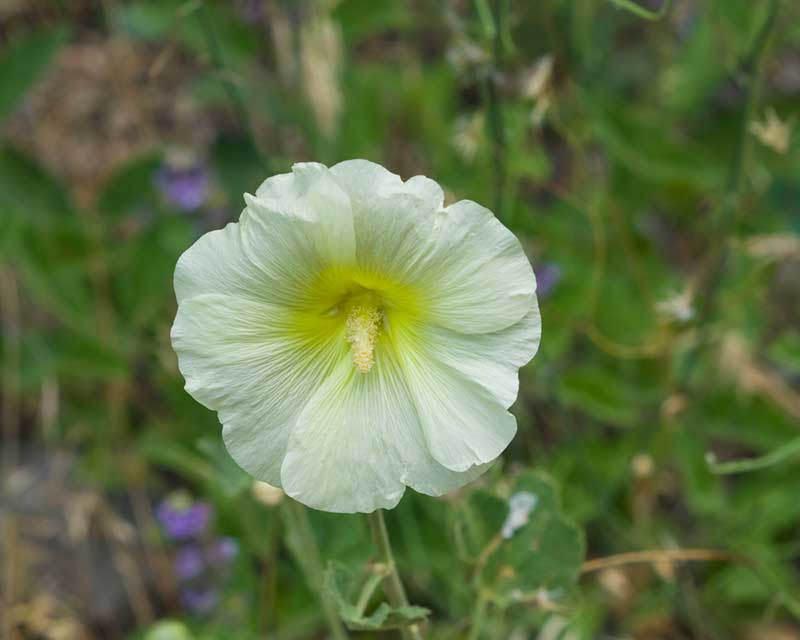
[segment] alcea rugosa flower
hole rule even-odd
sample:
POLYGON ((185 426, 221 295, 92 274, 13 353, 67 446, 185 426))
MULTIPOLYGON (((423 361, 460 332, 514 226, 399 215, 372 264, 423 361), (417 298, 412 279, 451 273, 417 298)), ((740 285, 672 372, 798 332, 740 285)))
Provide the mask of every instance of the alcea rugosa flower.
POLYGON ((204 235, 180 257, 174 278, 179 306, 171 336, 190 395, 219 414, 226 446, 234 459, 254 477, 283 488, 288 495, 314 508, 344 513, 395 507, 406 487, 437 496, 474 479, 504 450, 516 432, 516 420, 507 410, 518 395, 518 368, 530 360, 538 348, 540 325, 533 272, 518 241, 486 208, 465 200, 444 208, 440 185, 419 175, 405 182, 379 165, 354 159, 329 168, 318 164, 295 164, 292 173, 266 179, 254 196, 247 194, 240 221, 204 235))

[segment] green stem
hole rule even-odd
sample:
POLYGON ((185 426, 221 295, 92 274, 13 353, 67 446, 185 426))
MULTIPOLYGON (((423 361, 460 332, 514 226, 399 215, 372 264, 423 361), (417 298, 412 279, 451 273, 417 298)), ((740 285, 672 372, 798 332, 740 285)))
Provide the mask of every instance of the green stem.
POLYGON ((376 572, 371 575, 366 582, 361 592, 358 600, 356 604, 356 611, 359 616, 363 615, 366 610, 370 600, 376 589, 383 581, 386 576, 383 572, 376 572))
POLYGON ((492 39, 493 51, 493 59, 491 67, 486 70, 483 93, 487 111, 487 126, 492 145, 492 156, 494 168, 495 214, 501 221, 508 222, 506 208, 507 173, 507 147, 505 125, 497 77, 502 66, 506 45, 509 38, 506 27, 506 14, 507 8, 505 0, 495 0, 493 11, 484 0, 477 0, 476 6, 484 27, 485 35, 492 39))
POLYGON ((209 13, 208 6, 204 0, 200 0, 197 14, 213 66, 220 76, 220 80, 238 118, 245 127, 264 169, 268 169, 266 160, 260 148, 257 135, 249 112, 239 86, 231 78, 225 64, 224 56, 215 32, 212 19, 209 13))
POLYGON ((477 601, 475 606, 475 610, 468 640, 477 640, 480 638, 484 622, 486 618, 486 614, 489 602, 488 593, 482 590, 479 593, 477 601))
POLYGON ((746 459, 736 460, 720 463, 717 462, 712 459, 708 462, 710 469, 714 474, 721 475, 736 474, 764 469, 780 463, 800 453, 800 438, 796 438, 762 456, 746 459))
POLYGON ((284 512, 290 535, 289 546, 305 575, 310 588, 319 596, 327 623, 335 640, 347 640, 348 635, 345 630, 335 605, 322 589, 323 577, 323 567, 320 551, 305 507, 296 501, 287 498, 284 502, 284 512))
POLYGON ((761 78, 762 61, 778 14, 781 0, 770 0, 765 17, 756 34, 749 52, 740 65, 740 73, 743 77, 746 93, 746 102, 737 136, 736 144, 729 168, 725 192, 721 205, 714 217, 712 235, 719 243, 712 251, 711 265, 697 296, 699 307, 696 322, 700 332, 696 345, 688 354, 678 372, 679 382, 685 382, 693 369, 706 338, 710 323, 714 315, 716 298, 722 284, 729 257, 729 229, 734 222, 739 208, 741 185, 750 142, 749 125, 754 116, 758 102, 758 94, 761 78))
MULTIPOLYGON (((384 518, 382 509, 378 509, 367 516, 375 545, 381 562, 385 565, 386 577, 383 584, 383 588, 392 606, 397 608, 408 606, 409 602, 396 566, 384 518)), ((412 625, 400 628, 403 640, 422 640, 422 636, 417 625, 412 625)))

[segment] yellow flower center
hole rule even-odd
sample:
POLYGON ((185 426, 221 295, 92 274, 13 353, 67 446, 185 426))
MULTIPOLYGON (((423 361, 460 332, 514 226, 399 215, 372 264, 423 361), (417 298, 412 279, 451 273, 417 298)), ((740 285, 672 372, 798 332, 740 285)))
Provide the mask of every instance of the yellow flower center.
POLYGON ((365 374, 371 370, 374 364, 374 352, 376 341, 378 337, 383 318, 382 312, 373 302, 358 303, 351 307, 345 323, 345 332, 347 341, 351 346, 350 350, 353 362, 360 373, 365 374))

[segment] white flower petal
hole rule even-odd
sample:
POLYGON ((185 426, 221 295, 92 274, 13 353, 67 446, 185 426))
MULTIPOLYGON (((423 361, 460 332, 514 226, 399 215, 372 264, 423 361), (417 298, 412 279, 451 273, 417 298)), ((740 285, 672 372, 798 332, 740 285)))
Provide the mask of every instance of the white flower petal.
POLYGON ((264 254, 276 247, 261 247, 262 242, 270 243, 276 227, 294 226, 283 247, 289 254, 297 235, 304 235, 303 250, 316 254, 312 263, 315 266, 351 266, 355 260, 355 238, 351 200, 348 194, 338 183, 326 166, 314 163, 300 163, 294 165, 292 174, 286 174, 266 181, 259 189, 256 196, 245 194, 247 208, 242 216, 244 238, 251 239, 247 231, 254 230, 251 246, 257 258, 278 262, 282 256, 271 256, 267 258, 264 254))
POLYGON ((425 309, 432 322, 461 333, 484 333, 498 331, 515 323, 527 313, 535 297, 535 276, 518 240, 488 209, 469 201, 462 201, 442 210, 442 191, 435 182, 420 176, 403 183, 393 180, 394 175, 362 161, 333 172, 352 196, 358 264, 370 271, 390 273, 395 279, 416 289, 425 299, 425 309))
POLYGON ((402 191, 416 196, 423 200, 432 204, 436 210, 442 209, 444 201, 444 193, 440 185, 435 181, 424 176, 414 176, 405 182, 402 187, 402 191))
POLYGON ((418 337, 425 329, 396 327, 394 331, 398 359, 421 423, 428 450, 441 465, 454 471, 465 471, 473 466, 490 462, 499 456, 516 434, 516 421, 490 390, 451 367, 431 357, 424 347, 424 338, 418 337))
POLYGON ((379 165, 363 160, 352 160, 336 164, 330 171, 349 194, 352 202, 358 264, 371 271, 391 274, 397 280, 413 280, 415 268, 429 244, 434 222, 443 202, 443 191, 436 182, 423 176, 416 176, 405 182, 379 165))
POLYGON ((421 282, 432 291, 429 310, 433 322, 463 333, 479 333, 494 332, 509 326, 523 317, 528 311, 535 294, 535 277, 531 266, 517 238, 487 209, 473 202, 464 200, 451 205, 437 215, 432 242, 418 268, 421 282))
POLYGON ((341 162, 331 167, 330 171, 340 184, 349 194, 355 208, 363 208, 364 203, 369 201, 378 194, 388 195, 401 189, 403 182, 399 176, 390 172, 381 165, 365 160, 355 159, 341 162))
POLYGON ((415 176, 404 182, 398 175, 390 172, 381 165, 365 160, 356 159, 345 161, 331 167, 331 172, 350 195, 355 207, 368 212, 371 201, 377 196, 387 196, 399 193, 407 193, 425 201, 431 205, 434 211, 441 209, 443 204, 444 194, 438 183, 424 176, 415 176))
POLYGON ((239 224, 229 224, 225 229, 205 234, 180 257, 175 274, 175 289, 178 302, 203 293, 229 293, 293 307, 302 306, 315 296, 314 286, 320 273, 328 268, 352 265, 355 259, 355 237, 349 196, 338 185, 323 165, 295 165, 293 173, 273 177, 258 189, 262 196, 245 195, 246 206, 239 224))
POLYGON ((217 294, 194 296, 181 303, 171 332, 172 344, 178 356, 180 370, 186 381, 186 389, 197 401, 218 412, 227 448, 238 464, 255 477, 274 485, 280 484, 280 467, 291 430, 306 401, 347 351, 345 343, 334 335, 327 341, 297 330, 297 315, 284 308, 249 299, 217 294))
POLYGON ((451 471, 436 462, 426 448, 416 412, 391 352, 383 351, 369 374, 358 373, 348 359, 343 360, 304 408, 292 433, 282 472, 282 484, 288 495, 314 508, 338 512, 371 512, 378 508, 393 508, 401 498, 406 485, 429 495, 439 495, 465 484, 484 472, 486 465, 460 473, 451 471))
POLYGON ((429 356, 458 371, 465 377, 478 383, 490 392, 503 407, 510 407, 516 399, 518 390, 518 370, 533 358, 538 348, 541 334, 541 321, 537 302, 533 297, 529 312, 520 320, 511 326, 496 332, 483 334, 463 334, 436 326, 427 327, 421 335, 429 356))
POLYGON ((208 293, 226 293, 259 299, 270 300, 269 283, 264 281, 264 273, 247 259, 243 249, 239 224, 231 223, 224 228, 204 234, 188 249, 179 257, 174 276, 174 287, 178 303, 193 296, 208 293))
POLYGON ((407 283, 413 286, 419 272, 418 265, 425 247, 433 225, 435 210, 431 203, 406 193, 397 193, 390 196, 376 195, 362 208, 354 209, 354 221, 357 245, 357 261, 361 267, 370 271, 387 274, 399 282, 407 283))

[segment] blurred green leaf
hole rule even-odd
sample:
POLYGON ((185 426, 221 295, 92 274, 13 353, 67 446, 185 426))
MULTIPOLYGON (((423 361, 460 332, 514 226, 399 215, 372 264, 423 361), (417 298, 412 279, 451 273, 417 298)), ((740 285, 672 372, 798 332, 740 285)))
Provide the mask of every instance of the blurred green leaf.
POLYGON ((800 438, 797 438, 774 450, 762 456, 747 459, 722 462, 718 462, 712 458, 708 460, 709 467, 713 473, 720 475, 725 475, 749 472, 765 469, 783 462, 792 457, 800 454, 800 438))
POLYGON ((493 601, 503 606, 544 596, 552 601, 562 600, 570 595, 575 587, 585 552, 584 538, 580 528, 562 513, 556 489, 551 480, 535 472, 527 472, 516 478, 507 500, 480 490, 470 496, 467 512, 473 521, 486 523, 481 538, 486 539, 488 533, 493 534, 478 556, 479 585, 490 593, 493 601), (528 507, 521 512, 517 509, 515 496, 523 496, 528 502, 528 507), (505 512, 503 521, 498 520, 501 509, 505 512))
POLYGON ((411 9, 403 3, 398 3, 391 0, 345 0, 336 4, 333 15, 341 25, 347 42, 352 43, 369 36, 373 36, 387 30, 408 28, 414 26, 414 16, 411 9))
POLYGON ((632 174, 656 183, 686 185, 701 189, 721 188, 727 169, 711 159, 712 149, 698 145, 695 140, 686 138, 680 130, 667 131, 659 113, 648 113, 643 109, 633 110, 622 104, 607 103, 605 108, 598 108, 594 122, 599 139, 606 145, 614 160, 619 161, 632 174))
POLYGON ((602 421, 606 421, 625 426, 629 426, 634 422, 637 415, 637 406, 633 404, 634 395, 629 393, 624 383, 611 372, 602 368, 588 367, 574 368, 564 373, 560 380, 560 397, 566 405, 575 407, 602 421))
POLYGON ((161 154, 148 154, 144 156, 135 158, 116 170, 103 186, 98 196, 97 206, 99 210, 114 217, 121 217, 136 210, 155 209, 156 205, 154 182, 156 173, 161 163, 161 154))
POLYGON ((152 626, 145 634, 143 640, 193 640, 194 636, 185 624, 176 620, 163 620, 152 626))
POLYGON ((770 359, 778 365, 792 371, 800 371, 800 331, 788 331, 780 335, 770 346, 768 352, 770 359))
POLYGON ((67 194, 63 186, 32 158, 10 146, 0 144, 0 203, 4 216, 11 215, 20 223, 27 225, 34 225, 54 222, 58 224, 68 222, 68 217, 75 214, 67 194))
POLYGON ((170 36, 176 37, 185 46, 198 55, 209 56, 209 44, 198 18, 198 11, 204 4, 211 15, 215 36, 226 64, 236 68, 245 67, 251 63, 258 49, 259 41, 254 31, 242 22, 236 14, 233 6, 228 3, 204 2, 204 0, 146 0, 123 5, 118 8, 115 17, 117 24, 132 36, 146 40, 156 40, 170 36))
POLYGON ((639 4, 634 0, 610 0, 608 1, 620 8, 628 11, 641 18, 648 20, 656 20, 661 18, 668 12, 671 0, 661 0, 661 7, 657 10, 650 9, 639 4))
MULTIPOLYGON (((243 206, 243 193, 254 193, 265 177, 265 170, 253 142, 247 138, 234 136, 222 136, 214 143, 213 154, 214 168, 227 194, 232 207, 238 212, 238 208, 243 206)), ((288 165, 286 171, 290 170, 288 165)))
POLYGON ((65 26, 59 26, 37 30, 12 43, 0 59, 0 123, 11 115, 30 87, 38 80, 62 45, 67 42, 69 31, 65 26))
MULTIPOLYGON (((358 597, 356 576, 347 566, 337 562, 330 562, 324 577, 323 588, 331 597, 335 603, 344 622, 349 629, 375 631, 397 629, 416 623, 422 622, 430 613, 428 609, 412 605, 400 607, 393 607, 383 601, 371 614, 367 615, 359 606, 352 604, 352 601, 358 597)), ((368 602, 362 602, 362 606, 366 606, 368 602)))
POLYGON ((218 486, 223 496, 232 497, 248 491, 254 480, 233 460, 219 437, 198 439, 197 449, 205 455, 215 469, 214 481, 218 486))

